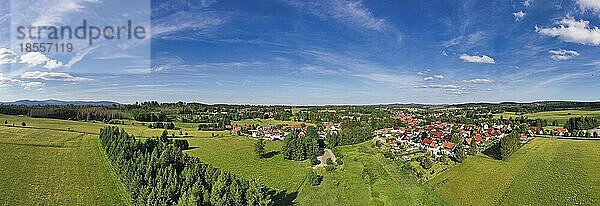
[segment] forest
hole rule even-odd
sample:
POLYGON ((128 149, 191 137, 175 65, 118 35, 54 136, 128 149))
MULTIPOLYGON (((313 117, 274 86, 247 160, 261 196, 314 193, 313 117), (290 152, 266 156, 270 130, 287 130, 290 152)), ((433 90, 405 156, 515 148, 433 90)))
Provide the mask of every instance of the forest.
POLYGON ((120 128, 111 126, 101 129, 100 138, 102 145, 110 161, 130 195, 133 205, 270 205, 278 202, 274 198, 277 192, 253 180, 246 180, 235 176, 227 172, 219 170, 201 162, 199 158, 190 156, 182 152, 182 148, 186 148, 188 145, 186 140, 173 141, 165 137, 148 139, 144 141, 138 140, 120 128))

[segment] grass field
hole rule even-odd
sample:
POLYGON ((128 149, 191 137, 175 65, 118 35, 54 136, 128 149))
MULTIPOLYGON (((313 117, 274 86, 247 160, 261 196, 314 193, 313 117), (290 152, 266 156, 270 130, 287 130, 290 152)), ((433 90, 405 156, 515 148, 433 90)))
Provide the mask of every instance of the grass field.
MULTIPOLYGON (((15 125, 20 126, 22 122, 26 123, 28 127, 42 129, 49 129, 63 131, 68 131, 83 132, 91 134, 98 134, 100 129, 108 125, 102 122, 91 122, 64 120, 40 118, 34 118, 23 116, 4 115, 0 114, 0 124, 4 124, 4 120, 8 121, 9 125, 15 124, 15 125)), ((113 126, 117 126, 125 129, 129 134, 132 134, 138 137, 146 137, 161 136, 163 129, 149 129, 146 125, 142 125, 141 122, 128 120, 126 125, 111 125, 113 126), (130 124, 134 122, 134 126, 130 124)), ((190 129, 191 124, 177 123, 176 121, 176 127, 182 126, 182 133, 188 132, 189 135, 193 137, 211 137, 213 133, 220 136, 232 136, 229 131, 197 131, 197 125, 191 128, 190 129)), ((169 130, 169 135, 174 134, 179 136, 179 130, 169 130)))
POLYGON ((266 158, 260 159, 255 156, 254 149, 256 140, 250 138, 236 137, 224 138, 187 138, 191 147, 199 147, 186 152, 190 154, 199 157, 202 161, 210 164, 216 167, 243 177, 256 179, 265 184, 275 188, 292 192, 297 191, 307 174, 311 170, 309 161, 289 161, 283 159, 283 155, 279 154, 279 150, 281 150, 282 142, 278 141, 266 141, 266 158))
POLYGON ((504 118, 508 118, 512 117, 515 118, 520 116, 527 117, 530 119, 544 119, 548 121, 548 124, 551 124, 551 122, 556 120, 560 125, 558 126, 562 126, 569 118, 573 117, 577 117, 586 116, 591 117, 600 118, 600 110, 562 110, 558 111, 552 111, 523 114, 518 115, 513 112, 506 112, 499 114, 494 114, 494 118, 500 118, 501 114, 504 118))
POLYGON ((434 192, 416 181, 415 177, 410 176, 407 172, 400 170, 398 166, 393 162, 385 158, 373 148, 371 148, 372 140, 361 144, 339 147, 340 151, 344 156, 343 160, 344 164, 335 172, 329 173, 321 169, 320 174, 324 175, 323 182, 318 186, 313 186, 305 184, 297 199, 300 205, 445 205, 446 203, 434 192), (364 167, 368 167, 376 174, 377 178, 373 184, 366 184, 363 180, 361 176, 364 167))
POLYGON ((544 205, 600 205, 600 171, 598 167, 600 163, 600 141, 581 141, 538 138, 523 147, 506 161, 501 161, 479 156, 470 157, 462 164, 456 166, 430 181, 428 185, 436 189, 438 193, 451 203, 461 205, 531 205, 535 204, 544 205))
POLYGON ((0 169, 0 204, 5 205, 126 205, 128 198, 123 187, 110 167, 108 160, 101 149, 97 135, 85 135, 80 133, 59 131, 43 129, 23 128, 0 126, 0 161, 2 165, 0 169))
POLYGON ((308 161, 294 161, 284 160, 282 155, 278 153, 281 148, 281 142, 267 142, 266 151, 271 153, 264 159, 257 159, 253 153, 255 140, 247 138, 187 138, 191 145, 199 148, 188 150, 189 154, 200 157, 204 161, 214 166, 247 178, 255 178, 269 186, 287 191, 291 193, 297 192, 297 198, 295 202, 301 205, 415 205, 423 204, 428 205, 436 205, 443 204, 442 200, 432 191, 423 186, 407 173, 400 170, 396 164, 386 159, 370 147, 371 142, 350 146, 340 147, 344 156, 344 164, 337 172, 329 173, 321 169, 317 172, 324 176, 323 184, 314 187, 307 183, 303 183, 308 171, 312 170, 308 161), (372 185, 365 184, 360 176, 365 165, 378 173, 377 181, 372 185))

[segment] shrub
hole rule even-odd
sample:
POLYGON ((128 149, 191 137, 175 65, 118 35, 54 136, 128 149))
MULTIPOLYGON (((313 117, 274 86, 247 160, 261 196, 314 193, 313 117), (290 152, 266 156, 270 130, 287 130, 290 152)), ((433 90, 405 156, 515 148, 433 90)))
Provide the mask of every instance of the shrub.
POLYGON ((308 182, 311 183, 312 186, 316 186, 320 185, 321 182, 323 177, 319 175, 315 172, 314 171, 310 171, 307 177, 308 182))

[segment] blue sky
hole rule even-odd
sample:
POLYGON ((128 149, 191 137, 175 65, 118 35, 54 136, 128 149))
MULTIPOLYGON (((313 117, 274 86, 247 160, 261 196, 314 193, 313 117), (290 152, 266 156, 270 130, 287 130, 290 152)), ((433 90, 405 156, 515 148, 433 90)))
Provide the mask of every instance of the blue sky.
MULTIPOLYGON (((46 55, 48 59, 44 64, 32 66, 21 60, 23 53, 0 53, 0 88, 0 101, 24 99, 110 100, 128 103, 147 100, 250 104, 291 104, 302 105, 325 104, 428 103, 443 103, 560 100, 600 100, 600 10, 600 1, 591 0, 544 1, 538 0, 516 1, 360 1, 342 0, 320 1, 152 1, 145 5, 115 5, 99 0, 48 0, 60 12, 51 18, 42 12, 37 19, 77 23, 83 16, 116 24, 124 18, 134 18, 142 23, 146 17, 151 23, 152 39, 141 43, 103 42, 95 47, 81 46, 76 54, 46 55), (62 63, 58 68, 48 65, 51 60, 62 63), (111 10, 113 19, 103 17, 111 10), (147 6, 151 12, 142 13, 147 6)), ((9 29, 18 18, 10 11, 23 8, 14 5, 0 7, 0 24, 9 29)), ((10 43, 10 31, 2 30, 0 47, 16 50, 10 43)))

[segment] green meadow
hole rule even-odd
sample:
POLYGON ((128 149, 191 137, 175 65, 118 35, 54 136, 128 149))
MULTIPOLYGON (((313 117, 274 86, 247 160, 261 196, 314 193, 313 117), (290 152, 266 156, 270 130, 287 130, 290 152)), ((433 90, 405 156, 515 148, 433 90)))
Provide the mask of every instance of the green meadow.
MULTIPOLYGON (((3 121, 8 121, 9 125, 21 126, 22 121, 26 123, 27 127, 42 129, 48 129, 60 131, 69 131, 93 134, 98 134, 99 129, 109 125, 99 121, 80 121, 64 120, 40 118, 34 118, 22 116, 6 115, 0 114, 0 125, 5 123, 3 121)), ((134 135, 137 137, 149 137, 160 136, 164 129, 151 129, 146 126, 152 123, 127 120, 125 125, 117 124, 111 126, 117 126, 124 129, 129 133, 134 135)), ((236 136, 228 131, 197 131, 197 124, 175 122, 176 127, 180 127, 183 134, 187 132, 189 137, 212 137, 212 135, 227 136, 236 136)), ((180 130, 169 130, 169 135, 173 135, 180 136, 180 130)))
POLYGON ((433 188, 445 199, 454 204, 463 205, 594 205, 600 204, 600 171, 598 167, 600 163, 600 141, 583 141, 537 138, 520 149, 506 161, 501 161, 482 156, 469 157, 465 162, 456 166, 441 174, 426 184, 433 188))
MULTIPOLYGON (((309 171, 313 170, 309 162, 284 160, 281 153, 282 141, 266 141, 266 158, 260 159, 254 155, 255 139, 231 135, 227 132, 214 132, 220 136, 211 139, 213 132, 203 132, 187 138, 191 147, 186 153, 199 157, 202 161, 241 177, 256 179, 265 185, 285 191, 293 196, 297 205, 529 205, 533 204, 586 205, 600 205, 600 164, 600 141, 577 141, 539 138, 527 144, 506 161, 495 160, 482 155, 468 157, 464 163, 455 165, 422 184, 410 173, 403 170, 394 162, 383 157, 379 150, 373 147, 374 141, 353 145, 338 147, 343 163, 333 173, 318 168, 316 172, 324 178, 319 186, 312 186, 305 179, 309 171), (366 167, 376 176, 372 182, 365 181, 362 174, 366 167)), ((106 157, 101 149, 97 135, 99 129, 108 124, 101 123, 32 118, 19 116, 0 115, 0 160, 4 166, 0 168, 0 203, 7 205, 122 205, 128 200, 121 184, 112 171, 106 157), (27 127, 21 127, 20 122, 26 122, 27 127), (10 122, 6 126, 4 120, 10 122)), ((132 121, 124 125, 117 125, 141 137, 158 136, 162 130, 148 128, 141 123, 132 121)), ((194 124, 175 124, 184 131, 193 130, 194 124)), ((267 120, 260 123, 272 124, 273 120, 267 120)), ((169 132, 178 134, 178 129, 169 132)))
POLYGON ((265 159, 259 159, 254 152, 255 144, 256 140, 250 138, 238 137, 226 137, 224 138, 187 138, 189 144, 193 149, 185 151, 190 155, 197 156, 204 162, 211 164, 213 166, 243 177, 256 179, 267 185, 278 189, 290 191, 297 191, 307 174, 311 170, 309 161, 292 161, 284 160, 280 151, 283 143, 279 141, 266 141, 265 154, 265 159))
POLYGON ((384 158, 382 154, 376 149, 372 147, 374 141, 369 141, 361 144, 339 147, 339 151, 343 154, 343 165, 338 167, 335 172, 328 172, 323 169, 319 169, 318 173, 324 176, 323 181, 320 186, 312 186, 306 183, 300 192, 297 201, 303 205, 446 205, 447 203, 431 189, 416 181, 416 178, 401 169, 397 164, 390 160, 384 158), (363 169, 368 168, 374 173, 375 179, 372 183, 365 182, 362 177, 363 169))
POLYGON ((531 113, 522 114, 518 114, 514 112, 506 112, 497 114, 493 114, 495 118, 500 118, 501 115, 504 118, 508 118, 527 117, 530 119, 544 119, 548 121, 548 124, 551 124, 552 121, 556 121, 562 126, 569 118, 574 117, 588 116, 589 117, 600 118, 600 110, 562 110, 558 111, 551 111, 531 113))
POLYGON ((313 186, 304 181, 308 171, 312 170, 308 161, 293 161, 285 160, 279 152, 282 143, 277 141, 266 143, 267 158, 261 159, 257 158, 253 152, 255 140, 248 138, 188 138, 191 147, 198 147, 187 151, 189 154, 200 157, 202 161, 206 162, 214 166, 244 177, 257 179, 269 186, 297 194, 295 202, 301 205, 433 205, 445 204, 433 191, 417 182, 415 178, 403 171, 393 162, 384 158, 377 150, 371 147, 372 141, 356 145, 340 147, 340 150, 344 156, 343 160, 344 164, 338 167, 337 171, 331 173, 321 169, 316 171, 324 177, 320 186, 313 186), (361 174, 365 166, 376 172, 377 178, 373 184, 364 184, 361 174))
POLYGON ((5 205, 126 205, 129 201, 123 187, 111 168, 107 158, 102 150, 97 136, 79 133, 40 129, 0 126, 0 161, 2 165, 0 169, 0 204, 5 205))

